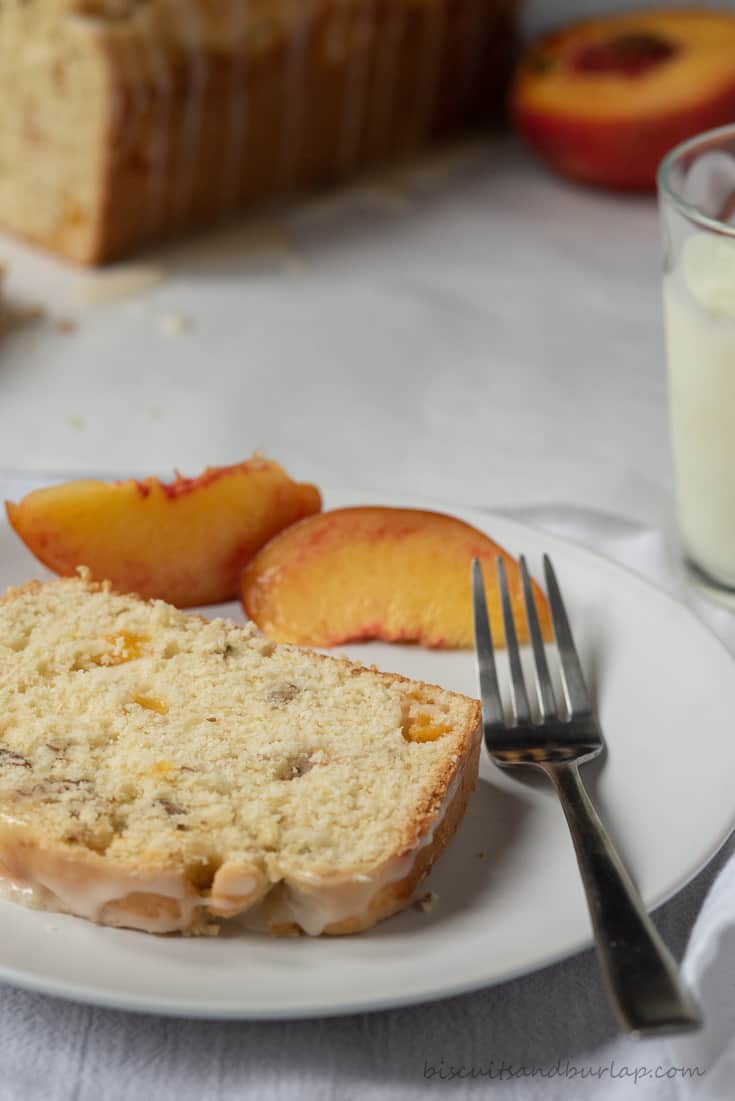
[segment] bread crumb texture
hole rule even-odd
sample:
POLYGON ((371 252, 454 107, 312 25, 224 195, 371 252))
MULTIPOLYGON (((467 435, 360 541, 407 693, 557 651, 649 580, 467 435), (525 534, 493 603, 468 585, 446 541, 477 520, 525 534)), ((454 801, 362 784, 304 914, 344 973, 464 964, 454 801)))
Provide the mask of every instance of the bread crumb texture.
POLYGON ((246 869, 267 888, 289 876, 338 876, 370 868, 417 845, 436 816, 475 726, 476 704, 466 698, 264 639, 254 627, 190 616, 162 602, 119 595, 82 577, 12 589, 0 604, 0 821, 25 829, 35 846, 107 863, 135 874, 175 874, 204 898, 223 865, 246 869))

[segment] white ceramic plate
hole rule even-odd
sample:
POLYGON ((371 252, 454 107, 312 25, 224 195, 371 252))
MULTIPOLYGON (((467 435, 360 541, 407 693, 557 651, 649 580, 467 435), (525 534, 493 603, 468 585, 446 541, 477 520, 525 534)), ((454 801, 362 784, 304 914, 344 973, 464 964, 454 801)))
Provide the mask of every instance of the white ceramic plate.
MULTIPOLYGON (((391 1007, 468 991, 538 968, 590 944, 588 919, 571 846, 556 798, 543 783, 523 783, 483 761, 480 782, 460 831, 426 883, 440 898, 430 914, 411 909, 359 937, 274 939, 232 930, 215 939, 163 937, 99 927, 73 917, 27 911, 9 902, 0 902, 0 978, 21 986, 106 1006, 186 1016, 246 1018, 293 1018, 391 1007)), ((571 544, 488 514, 458 509, 456 514, 485 530, 515 554, 524 550, 537 570, 543 550, 553 555, 608 742, 608 757, 585 772, 599 807, 651 908, 687 882, 725 840, 733 824, 732 777, 735 771, 732 659, 716 639, 691 613, 634 575, 571 544)), ((473 655, 371 644, 344 648, 354 658, 476 695, 473 655)), ((4 523, 0 528, 0 587, 40 575, 37 565, 4 523)), ((407 505, 409 501, 342 492, 329 494, 328 505, 375 503, 407 505)), ((216 610, 240 617, 235 605, 216 610)), ((421 507, 448 508, 421 501, 421 507)))

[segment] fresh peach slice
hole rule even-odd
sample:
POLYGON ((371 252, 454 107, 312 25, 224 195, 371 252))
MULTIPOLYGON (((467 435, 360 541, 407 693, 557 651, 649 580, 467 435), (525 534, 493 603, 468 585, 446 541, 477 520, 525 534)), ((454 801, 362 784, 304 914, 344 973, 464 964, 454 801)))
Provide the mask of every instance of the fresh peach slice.
MULTIPOLYGON (((242 600, 247 615, 272 639, 323 648, 358 640, 379 639, 390 642, 414 642, 437 648, 470 648, 473 644, 470 573, 473 556, 482 561, 486 584, 493 638, 504 639, 502 614, 495 572, 496 557, 504 558, 520 640, 528 639, 518 563, 482 532, 451 516, 421 510, 371 507, 336 510, 307 518, 271 540, 247 566, 242 578, 242 600)), ((550 639, 550 623, 546 598, 535 588, 544 632, 550 639)))
POLYGON ((272 536, 288 525, 321 509, 319 489, 311 485, 295 483, 278 464, 258 456, 237 465, 209 469, 194 479, 178 477, 168 485, 153 477, 114 483, 86 480, 33 491, 16 504, 5 502, 10 523, 36 557, 57 574, 72 575, 80 564, 88 567, 96 580, 109 580, 117 590, 163 599, 182 607, 220 602, 236 596, 243 566, 272 536))

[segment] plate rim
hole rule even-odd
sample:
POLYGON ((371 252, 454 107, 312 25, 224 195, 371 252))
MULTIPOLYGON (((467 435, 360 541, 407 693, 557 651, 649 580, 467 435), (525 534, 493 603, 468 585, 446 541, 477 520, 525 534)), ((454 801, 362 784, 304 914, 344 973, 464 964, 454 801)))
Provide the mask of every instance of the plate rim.
MULTIPOLYGON (((537 957, 534 962, 497 970, 491 978, 461 979, 421 992, 412 990, 380 996, 371 995, 334 1002, 328 1007, 316 1003, 291 1009, 280 1006, 253 1008, 212 1000, 184 1002, 181 998, 123 991, 110 993, 91 984, 44 977, 0 963, 0 980, 31 992, 110 1010, 151 1014, 180 1019, 237 1020, 250 1021, 295 1020, 349 1016, 356 1013, 376 1012, 439 1001, 487 989, 545 969, 593 947, 592 932, 589 928, 585 937, 576 937, 572 944, 537 957)), ((519 535, 526 531, 560 545, 622 576, 626 581, 653 593, 680 616, 703 632, 733 664, 735 657, 711 626, 692 609, 663 587, 629 566, 571 539, 489 507, 459 503, 455 506, 418 494, 332 486, 322 490, 326 511, 340 507, 375 505, 403 508, 424 508, 449 514, 477 526, 477 520, 482 519, 484 529, 496 519, 518 530, 519 535)), ((700 857, 688 865, 668 888, 662 890, 645 904, 649 914, 674 897, 698 876, 715 857, 735 831, 735 811, 734 807, 722 831, 707 847, 700 857)), ((7 480, 15 476, 29 483, 44 484, 36 474, 13 472, 7 480)), ((0 526, 9 527, 4 514, 0 519, 0 526)), ((10 901, 2 905, 18 906, 10 901)))

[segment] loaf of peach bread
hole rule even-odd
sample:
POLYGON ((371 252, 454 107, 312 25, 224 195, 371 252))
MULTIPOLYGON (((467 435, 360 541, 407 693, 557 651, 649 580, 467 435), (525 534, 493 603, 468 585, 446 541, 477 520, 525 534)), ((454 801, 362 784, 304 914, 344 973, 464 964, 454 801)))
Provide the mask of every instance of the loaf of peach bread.
POLYGON ((404 907, 457 827, 478 774, 480 705, 469 698, 263 638, 253 626, 188 615, 165 603, 118 594, 81 576, 11 589, 0 602, 0 873, 8 890, 30 905, 68 912, 104 924, 159 932, 215 932, 219 921, 244 913, 248 926, 277 934, 356 933, 404 907))
POLYGON ((443 134, 472 118, 498 116, 513 61, 515 0, 3 0, 0 17, 0 226, 86 265, 109 260, 186 225, 209 221, 241 204, 335 180, 394 155, 408 152, 432 135, 443 134))

